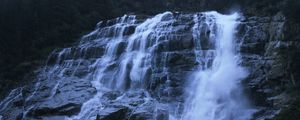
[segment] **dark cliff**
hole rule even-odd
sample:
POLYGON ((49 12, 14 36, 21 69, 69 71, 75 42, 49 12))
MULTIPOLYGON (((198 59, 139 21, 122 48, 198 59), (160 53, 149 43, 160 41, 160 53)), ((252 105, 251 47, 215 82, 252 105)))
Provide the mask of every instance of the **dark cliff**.
MULTIPOLYGON (((282 110, 276 118, 281 120, 299 118, 299 84, 298 80, 300 77, 299 69, 300 61, 299 38, 300 26, 299 22, 300 18, 297 14, 300 4, 298 0, 245 0, 226 0, 222 1, 218 0, 188 0, 184 1, 176 0, 166 0, 162 2, 157 0, 138 1, 136 0, 94 0, 90 1, 80 0, 75 1, 65 0, 56 1, 50 0, 30 0, 26 1, 18 0, 2 0, 0 6, 0 41, 1 45, 0 50, 0 75, 1 91, 0 95, 2 98, 9 93, 7 91, 32 81, 33 70, 42 65, 51 51, 55 49, 71 45, 84 34, 91 30, 98 21, 110 19, 126 14, 130 14, 153 15, 165 11, 178 11, 189 12, 215 10, 225 13, 229 13, 233 10, 238 10, 242 12, 246 19, 244 20, 245 24, 240 29, 245 31, 246 27, 254 28, 249 31, 249 35, 241 49, 245 61, 243 64, 252 71, 250 76, 247 80, 249 93, 254 99, 255 104, 263 106, 262 110, 276 112, 281 109, 282 110)), ((272 113, 261 112, 266 116, 274 114, 272 113)), ((263 115, 259 114, 256 116, 260 117, 263 115)))

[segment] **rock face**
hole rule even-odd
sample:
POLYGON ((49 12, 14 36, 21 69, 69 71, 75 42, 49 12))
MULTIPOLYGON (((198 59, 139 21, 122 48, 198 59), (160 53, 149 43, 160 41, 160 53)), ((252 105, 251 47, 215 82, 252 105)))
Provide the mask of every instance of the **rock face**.
POLYGON ((245 24, 241 25, 241 30, 238 31, 246 31, 243 37, 243 42, 241 46, 241 51, 243 58, 243 65, 247 67, 250 74, 245 83, 247 87, 247 91, 249 91, 249 95, 252 99, 255 105, 261 107, 258 109, 262 111, 257 113, 257 119, 261 119, 272 118, 275 114, 279 113, 281 109, 289 105, 292 99, 286 91, 290 87, 295 87, 297 83, 295 78, 293 74, 297 74, 297 71, 292 71, 291 63, 295 57, 295 52, 300 50, 292 49, 299 47, 299 42, 292 37, 288 38, 287 39, 286 35, 291 32, 286 31, 288 27, 290 27, 289 23, 281 13, 279 13, 272 17, 254 17, 246 18, 245 24), (292 60, 292 56, 294 56, 292 60))
MULTIPOLYGON (((212 62, 214 46, 208 40, 210 31, 203 25, 201 30, 197 30, 201 35, 201 47, 197 48, 194 34, 195 16, 201 16, 203 13, 186 14, 167 12, 148 19, 144 17, 130 15, 107 21, 103 21, 98 24, 96 30, 87 35, 75 46, 54 51, 49 57, 47 65, 37 71, 36 83, 13 90, 0 104, 0 115, 5 119, 53 119, 57 120, 66 118, 71 119, 121 120, 166 120, 179 117, 182 112, 185 95, 185 88, 187 77, 201 64, 212 62), (195 54, 195 51, 206 53, 204 54, 195 54), (200 57, 206 59, 196 60, 200 57)), ((296 84, 297 74, 292 73, 291 59, 284 56, 288 49, 300 47, 297 39, 290 39, 291 35, 286 34, 287 27, 294 27, 287 24, 284 16, 280 13, 272 17, 246 17, 239 26, 237 36, 237 41, 240 45, 237 50, 241 53, 242 63, 249 71, 249 76, 244 82, 245 90, 258 110, 254 118, 261 119, 272 117, 292 99, 284 92, 287 86, 296 84)))

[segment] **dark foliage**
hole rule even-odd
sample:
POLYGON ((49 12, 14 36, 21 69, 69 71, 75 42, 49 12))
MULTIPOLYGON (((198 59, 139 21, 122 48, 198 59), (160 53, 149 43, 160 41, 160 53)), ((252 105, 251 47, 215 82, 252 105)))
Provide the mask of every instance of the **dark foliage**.
POLYGON ((92 29, 97 22, 102 19, 109 19, 116 16, 113 11, 113 5, 110 0, 37 0, 1 0, 0 9, 0 58, 0 91, 6 90, 6 88, 10 88, 18 84, 23 83, 22 79, 25 73, 32 71, 32 68, 41 64, 41 60, 43 59, 55 48, 66 46, 79 38, 83 34, 92 29))
POLYGON ((287 4, 283 7, 283 11, 286 16, 291 19, 297 22, 298 23, 300 22, 300 18, 299 14, 300 8, 300 1, 298 0, 287 0, 285 4, 287 4))

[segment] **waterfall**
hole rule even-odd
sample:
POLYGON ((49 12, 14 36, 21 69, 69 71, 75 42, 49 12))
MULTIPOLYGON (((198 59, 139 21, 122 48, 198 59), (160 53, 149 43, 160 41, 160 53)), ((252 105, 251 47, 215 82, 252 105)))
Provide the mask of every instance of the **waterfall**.
MULTIPOLYGON (((135 16, 124 16, 110 29, 113 29, 113 36, 107 44, 104 55, 99 59, 95 62, 96 68, 96 74, 93 74, 93 79, 92 83, 97 90, 97 94, 93 98, 83 104, 80 114, 69 119, 96 119, 94 113, 97 109, 101 109, 101 97, 104 92, 111 90, 124 91, 133 89, 133 90, 146 88, 145 84, 149 79, 147 75, 151 67, 151 61, 152 57, 155 53, 153 51, 155 47, 158 43, 158 38, 161 36, 166 36, 166 34, 161 33, 156 35, 155 32, 160 32, 159 29, 163 29, 164 25, 168 26, 173 20, 169 20, 163 21, 163 17, 167 15, 171 15, 171 12, 165 12, 145 21, 135 27, 135 32, 126 39, 126 47, 123 48, 119 56, 118 55, 118 51, 120 44, 125 41, 124 34, 126 28, 131 25, 136 24, 135 16), (108 75, 107 71, 113 72, 112 76, 108 79, 104 76, 108 75), (109 68, 113 65, 116 65, 114 69, 109 68), (104 87, 108 90, 103 90, 104 87)), ((100 33, 100 37, 102 37, 102 32, 97 32, 100 33)), ((104 28, 99 28, 98 31, 103 29, 104 28)))
POLYGON ((53 51, 49 57, 46 66, 38 70, 37 81, 33 86, 16 89, 0 104, 0 114, 7 118, 12 118, 20 111, 23 119, 40 118, 47 118, 53 116, 64 116, 58 119, 77 120, 93 120, 102 118, 106 113, 120 111, 123 117, 117 119, 140 119, 139 115, 148 119, 165 120, 169 119, 184 120, 247 120, 251 118, 253 111, 249 106, 246 98, 243 94, 241 82, 247 76, 247 72, 240 64, 237 41, 235 37, 236 29, 239 23, 240 14, 224 15, 214 12, 205 12, 189 14, 165 12, 149 18, 144 16, 128 15, 111 20, 99 22, 95 30, 85 36, 74 46, 53 51), (19 106, 15 107, 14 102, 25 98, 21 111, 19 106), (13 114, 9 113, 9 109, 17 111, 13 114))
POLYGON ((203 26, 208 26, 203 30, 209 31, 208 36, 209 42, 213 43, 215 50, 213 51, 207 51, 197 52, 201 47, 201 42, 196 42, 198 47, 195 47, 195 54, 200 54, 196 56, 205 56, 198 58, 197 62, 203 62, 191 78, 191 83, 187 90, 190 94, 189 98, 186 101, 186 107, 182 120, 249 120, 254 110, 250 109, 246 100, 242 93, 241 80, 247 77, 247 71, 239 65, 240 60, 239 56, 236 52, 237 42, 235 38, 236 28, 238 24, 238 19, 240 16, 236 13, 229 15, 224 15, 214 12, 208 12, 206 13, 194 16, 195 22, 200 24, 195 24, 194 29, 194 38, 198 41, 202 41, 200 36, 205 34, 200 34, 203 26), (209 65, 208 59, 212 56, 213 62, 209 65))

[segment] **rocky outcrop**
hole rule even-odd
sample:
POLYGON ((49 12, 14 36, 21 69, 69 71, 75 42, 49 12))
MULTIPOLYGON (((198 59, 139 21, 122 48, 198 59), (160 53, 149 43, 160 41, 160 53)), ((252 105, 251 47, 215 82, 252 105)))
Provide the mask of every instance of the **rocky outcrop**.
MULTIPOLYGON (((95 106, 97 110, 89 111, 91 116, 95 116, 96 120, 168 120, 171 114, 180 116, 183 108, 187 78, 201 64, 210 66, 214 56, 214 47, 208 40, 208 36, 204 36, 211 32, 204 26, 200 34, 203 34, 200 48, 196 52, 202 53, 195 55, 195 43, 192 31, 195 22, 193 18, 195 14, 188 14, 174 13, 172 14, 167 14, 161 18, 163 22, 167 23, 159 26, 155 33, 149 34, 149 41, 155 40, 160 41, 150 50, 154 51, 149 63, 151 67, 145 71, 145 82, 137 89, 130 87, 132 82, 136 82, 125 76, 125 90, 115 89, 114 87, 100 86, 94 80, 98 78, 99 73, 98 68, 106 66, 107 68, 100 72, 106 73, 99 82, 113 86, 118 76, 115 76, 117 71, 116 69, 122 60, 123 53, 126 49, 129 38, 135 32, 137 25, 145 21, 145 16, 140 17, 136 16, 136 23, 131 23, 126 21, 120 25, 130 24, 124 28, 123 36, 119 39, 125 39, 116 46, 115 53, 116 57, 112 62, 107 65, 97 66, 101 58, 108 51, 107 44, 110 44, 111 38, 116 37, 116 33, 119 29, 113 28, 120 22, 121 18, 100 22, 97 29, 90 34, 83 37, 81 41, 77 45, 72 47, 54 51, 48 58, 47 66, 37 71, 36 83, 14 90, 0 105, 0 115, 5 119, 55 119, 76 118, 84 108, 84 104, 88 102, 92 99, 99 100, 95 106), (172 29, 164 29, 164 25, 171 26, 172 29), (175 19, 176 21, 169 24, 170 19, 175 19), (102 91, 100 95, 98 91, 102 91)), ((293 98, 287 93, 287 89, 298 84, 296 80, 299 75, 296 67, 300 65, 296 60, 298 52, 294 50, 291 54, 290 49, 297 49, 299 47, 299 36, 294 36, 289 30, 299 31, 299 27, 295 26, 287 21, 281 13, 271 17, 246 17, 242 20, 237 32, 237 42, 241 46, 237 47, 242 59, 241 64, 246 67, 249 73, 248 77, 244 82, 245 90, 258 110, 254 119, 260 119, 271 118, 275 115, 283 108, 289 105, 293 98)), ((133 63, 131 63, 123 69, 132 69, 133 63)))
POLYGON ((257 119, 261 119, 272 118, 283 109, 287 107, 291 102, 294 98, 287 92, 290 88, 294 88, 298 83, 295 78, 293 74, 297 74, 296 71, 291 70, 291 62, 295 63, 295 59, 291 57, 293 56, 295 57, 296 48, 300 47, 296 36, 291 37, 286 37, 291 32, 290 30, 286 31, 290 27, 290 24, 281 13, 279 13, 272 17, 253 17, 247 18, 245 23, 240 28, 245 30, 238 30, 241 31, 246 31, 245 37, 243 35, 243 43, 241 46, 241 50, 243 58, 243 65, 247 67, 249 71, 250 75, 245 82, 247 84, 250 98, 252 99, 255 105, 259 107, 260 112, 257 113, 257 119))
POLYGON ((104 95, 102 99, 106 101, 103 105, 104 109, 100 110, 98 114, 97 115, 97 120, 155 120, 153 119, 162 120, 168 120, 169 114, 167 108, 167 106, 162 104, 161 105, 154 99, 149 99, 149 93, 148 93, 144 91, 130 91, 123 94, 113 92, 109 92, 104 95))
POLYGON ((26 86, 22 88, 18 89, 5 99, 3 102, 8 102, 6 103, 1 103, 1 113, 4 119, 24 119, 26 113, 26 116, 38 119, 39 118, 43 118, 46 116, 70 116, 76 114, 80 111, 82 104, 89 99, 95 94, 95 89, 92 87, 90 82, 76 77, 61 80, 49 79, 39 81, 39 83, 36 83, 35 86, 26 86), (11 109, 15 112, 10 112, 11 109))

